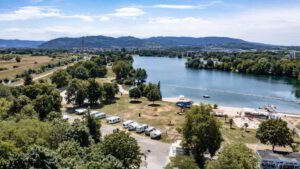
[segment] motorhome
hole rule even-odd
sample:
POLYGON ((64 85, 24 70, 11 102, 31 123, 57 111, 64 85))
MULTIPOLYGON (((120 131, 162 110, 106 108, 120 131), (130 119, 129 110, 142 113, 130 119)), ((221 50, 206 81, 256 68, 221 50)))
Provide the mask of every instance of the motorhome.
POLYGON ((138 126, 140 125, 136 122, 134 122, 128 125, 128 130, 131 131, 135 130, 137 126, 138 126))
POLYGON ((141 133, 145 132, 145 131, 148 127, 148 125, 147 124, 143 124, 136 127, 136 133, 141 133))
POLYGON ((132 120, 128 120, 124 122, 123 123, 123 128, 127 129, 129 127, 129 123, 130 124, 134 122, 132 120))
POLYGON ((112 124, 114 124, 120 122, 120 117, 116 116, 113 116, 106 118, 107 123, 112 124))
POLYGON ((161 138, 161 134, 162 134, 160 130, 155 130, 150 133, 150 138, 153 139, 160 139, 161 138))
POLYGON ((106 117, 106 114, 102 112, 101 112, 94 114, 94 117, 97 119, 102 119, 106 117))
POLYGON ((149 126, 145 131, 145 135, 150 136, 150 133, 155 130, 155 128, 151 126, 149 126))

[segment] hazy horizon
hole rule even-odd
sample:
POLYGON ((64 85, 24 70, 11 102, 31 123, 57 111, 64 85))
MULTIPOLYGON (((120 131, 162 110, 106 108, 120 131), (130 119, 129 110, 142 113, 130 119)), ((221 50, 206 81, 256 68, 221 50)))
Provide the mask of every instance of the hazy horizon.
POLYGON ((163 36, 190 37, 225 37, 241 39, 246 41, 278 45, 289 45, 300 46, 300 17, 300 0, 291 1, 269 0, 262 1, 240 0, 216 0, 212 1, 198 0, 190 0, 186 1, 174 0, 167 0, 163 1, 155 0, 148 1, 142 0, 132 0, 112 1, 104 0, 100 1, 92 0, 76 0, 75 2, 70 0, 18 0, 4 1, 0 0, 0 39, 43 40, 43 41, 63 37, 99 36, 99 35, 112 37, 129 36, 140 38, 163 36))

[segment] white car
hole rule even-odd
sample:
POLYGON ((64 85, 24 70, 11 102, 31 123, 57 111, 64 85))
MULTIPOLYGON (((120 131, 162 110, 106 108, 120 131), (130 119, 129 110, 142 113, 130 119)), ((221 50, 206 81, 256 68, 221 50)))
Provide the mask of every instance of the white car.
POLYGON ((90 115, 94 116, 96 114, 101 112, 98 111, 92 111, 91 110, 90 115))
POLYGON ((145 135, 150 136, 150 133, 155 130, 155 128, 151 126, 150 126, 146 129, 145 130, 145 135))
POLYGON ((135 130, 137 126, 138 126, 140 125, 136 122, 134 122, 128 125, 128 130, 131 131, 135 130))
POLYGON ((75 113, 79 115, 81 115, 87 113, 88 110, 84 108, 77 108, 79 109, 75 109, 75 113))
POLYGON ((126 128, 124 129, 128 128, 131 123, 133 123, 133 121, 132 120, 128 120, 124 122, 123 123, 123 128, 126 128))
POLYGON ((161 138, 161 134, 162 134, 160 130, 155 130, 150 133, 150 138, 153 139, 160 139, 161 138))
POLYGON ((94 114, 94 117, 97 119, 101 119, 106 118, 106 114, 102 112, 101 112, 94 114))
POLYGON ((136 127, 136 133, 141 133, 145 131, 148 127, 148 125, 147 124, 143 124, 136 127))
POLYGON ((119 123, 120 121, 120 117, 116 116, 111 116, 107 118, 106 119, 107 123, 112 124, 119 123))

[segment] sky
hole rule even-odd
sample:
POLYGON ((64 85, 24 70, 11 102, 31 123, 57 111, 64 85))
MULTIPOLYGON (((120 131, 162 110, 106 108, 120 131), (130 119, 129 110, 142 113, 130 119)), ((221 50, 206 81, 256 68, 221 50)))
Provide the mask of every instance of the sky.
POLYGON ((300 0, 0 0, 0 39, 48 40, 60 37, 75 37, 97 35, 102 35, 115 37, 124 36, 132 36, 143 38, 158 36, 184 36, 199 37, 214 36, 238 38, 249 41, 271 44, 284 45, 296 45, 300 46, 300 0))

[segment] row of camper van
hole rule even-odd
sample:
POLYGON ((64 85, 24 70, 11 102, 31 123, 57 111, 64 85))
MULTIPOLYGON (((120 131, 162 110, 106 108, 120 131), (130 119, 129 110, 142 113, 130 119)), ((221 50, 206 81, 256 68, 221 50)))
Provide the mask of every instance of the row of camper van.
MULTIPOLYGON (((106 118, 106 114, 102 112, 96 111, 90 111, 90 115, 95 117, 97 119, 102 119, 106 118)), ((75 113, 79 115, 87 114, 88 113, 88 109, 82 108, 78 108, 80 109, 75 109, 75 113)))
POLYGON ((123 123, 123 127, 124 129, 128 129, 130 131, 135 131, 137 133, 141 133, 145 132, 146 137, 147 136, 150 136, 150 138, 155 139, 160 139, 161 137, 161 133, 162 135, 161 131, 153 127, 149 126, 146 124, 140 124, 131 120, 129 120, 124 122, 123 123))

